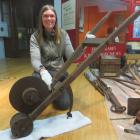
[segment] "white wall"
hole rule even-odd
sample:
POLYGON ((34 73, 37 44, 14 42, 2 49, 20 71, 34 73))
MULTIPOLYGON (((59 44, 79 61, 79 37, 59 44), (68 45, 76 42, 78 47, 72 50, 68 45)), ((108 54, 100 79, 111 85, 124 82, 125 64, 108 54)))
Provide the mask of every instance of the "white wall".
POLYGON ((61 12, 61 0, 54 0, 54 7, 57 13, 58 20, 58 24, 61 28, 61 19, 62 21, 61 12))

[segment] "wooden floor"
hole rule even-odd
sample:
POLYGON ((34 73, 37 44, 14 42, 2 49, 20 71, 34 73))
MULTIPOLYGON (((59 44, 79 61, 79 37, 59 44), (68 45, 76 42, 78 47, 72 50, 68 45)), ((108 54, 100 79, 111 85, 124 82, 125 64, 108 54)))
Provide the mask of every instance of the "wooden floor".
MULTIPOLYGON (((92 124, 89 125, 71 132, 66 133, 52 138, 47 138, 47 140, 51 139, 52 140, 78 140, 76 139, 83 140, 117 140, 117 137, 114 129, 108 117, 105 103, 104 99, 84 77, 82 72, 76 79, 76 80, 71 83, 71 85, 74 95, 74 100, 73 111, 78 110, 79 111, 92 120, 92 124)), ((16 59, 14 58, 10 59, 1 60, 0 63, 0 130, 3 130, 9 128, 9 122, 11 118, 16 112, 12 107, 9 102, 9 92, 13 84, 19 79, 25 76, 27 76, 31 75, 32 71, 33 71, 30 63, 30 59, 24 58, 20 58, 16 59)), ((40 115, 38 118, 40 119, 55 115, 67 113, 64 111, 55 110, 50 104, 40 115)), ((74 63, 69 69, 68 71, 71 72, 76 66, 74 63)))

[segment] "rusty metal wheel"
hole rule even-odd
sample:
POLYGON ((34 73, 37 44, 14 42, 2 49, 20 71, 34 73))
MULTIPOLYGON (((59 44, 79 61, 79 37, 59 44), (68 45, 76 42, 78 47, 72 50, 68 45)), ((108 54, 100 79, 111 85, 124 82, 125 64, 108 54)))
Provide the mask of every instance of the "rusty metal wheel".
POLYGON ((9 94, 9 98, 10 102, 13 107, 13 108, 22 113, 28 114, 32 112, 45 98, 47 98, 50 93, 47 86, 46 85, 41 79, 31 76, 27 76, 29 77, 25 77, 18 80, 12 87, 9 94))
POLYGON ((19 113, 16 114, 11 118, 10 123, 11 131, 13 136, 17 138, 19 138, 24 137, 28 135, 32 132, 33 128, 33 121, 29 118, 27 114, 19 113))

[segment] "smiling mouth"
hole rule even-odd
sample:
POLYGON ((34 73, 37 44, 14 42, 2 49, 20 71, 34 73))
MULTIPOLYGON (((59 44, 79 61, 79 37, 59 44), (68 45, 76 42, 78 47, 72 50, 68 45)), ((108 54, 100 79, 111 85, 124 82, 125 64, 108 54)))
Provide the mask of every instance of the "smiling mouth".
POLYGON ((49 25, 53 25, 53 23, 46 23, 49 25))

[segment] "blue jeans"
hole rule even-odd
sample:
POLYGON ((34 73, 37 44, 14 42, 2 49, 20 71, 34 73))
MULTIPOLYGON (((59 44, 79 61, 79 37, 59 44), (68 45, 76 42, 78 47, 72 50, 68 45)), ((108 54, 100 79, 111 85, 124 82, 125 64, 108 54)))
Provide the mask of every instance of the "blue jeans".
MULTIPOLYGON (((65 110, 71 107, 72 109, 73 101, 73 95, 72 90, 70 86, 71 85, 67 85, 69 86, 63 87, 63 89, 58 92, 63 92, 53 101, 53 105, 56 109, 65 110)), ((62 81, 66 79, 68 75, 67 71, 66 73, 63 74, 58 81, 62 82, 62 81)), ((33 72, 32 76, 36 77, 40 79, 41 79, 41 77, 39 73, 37 72, 33 72)), ((52 78, 55 72, 51 71, 49 71, 52 76, 52 78)))

